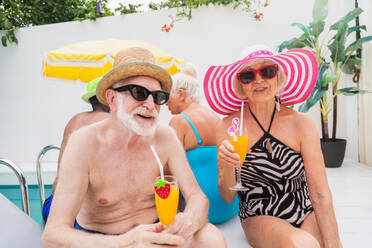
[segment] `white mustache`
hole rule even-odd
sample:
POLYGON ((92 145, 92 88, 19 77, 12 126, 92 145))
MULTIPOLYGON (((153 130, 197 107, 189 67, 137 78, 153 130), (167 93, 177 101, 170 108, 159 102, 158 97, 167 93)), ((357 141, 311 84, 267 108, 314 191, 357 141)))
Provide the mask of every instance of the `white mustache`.
POLYGON ((155 118, 157 118, 159 116, 159 112, 156 110, 155 109, 151 111, 146 108, 147 107, 140 106, 138 107, 137 108, 133 110, 131 114, 133 115, 137 114, 141 115, 148 116, 155 118))

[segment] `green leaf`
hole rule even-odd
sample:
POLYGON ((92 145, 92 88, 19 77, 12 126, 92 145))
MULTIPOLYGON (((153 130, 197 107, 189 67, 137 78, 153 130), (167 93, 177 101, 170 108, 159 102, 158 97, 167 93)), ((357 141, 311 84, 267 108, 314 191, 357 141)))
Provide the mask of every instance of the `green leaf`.
POLYGON ((322 21, 326 19, 328 14, 328 0, 315 0, 315 2, 313 8, 313 13, 312 11, 313 19, 315 20, 322 21))
POLYGON ((165 187, 165 185, 170 184, 166 181, 161 179, 159 181, 154 184, 154 187, 155 185, 158 189, 162 187, 165 187))
POLYGON ((296 26, 300 28, 305 34, 310 35, 310 32, 308 28, 302 24, 300 23, 293 23, 290 25, 294 27, 296 26))
POLYGON ((360 48, 362 43, 364 43, 372 40, 372 36, 367 36, 362 38, 361 38, 355 41, 349 45, 347 49, 349 51, 350 49, 350 51, 354 50, 354 46, 358 47, 356 49, 360 48))
POLYGON ((348 87, 346 88, 338 89, 335 94, 337 95, 340 94, 348 96, 359 94, 361 94, 372 93, 372 91, 368 90, 364 90, 359 88, 360 87, 348 87))
POLYGON ((328 90, 324 90, 314 89, 310 95, 305 102, 306 103, 301 104, 299 108, 299 111, 305 113, 309 111, 311 107, 315 105, 322 97, 327 91, 328 90))
POLYGON ((360 8, 355 8, 347 14, 334 24, 330 27, 330 30, 337 30, 339 29, 339 25, 344 25, 341 23, 348 23, 353 20, 363 12, 364 11, 360 8))
POLYGON ((4 47, 7 47, 7 40, 5 35, 4 34, 1 38, 2 44, 4 47))
POLYGON ((318 38, 320 34, 324 31, 325 23, 324 21, 319 20, 315 20, 311 22, 310 25, 311 34, 315 37, 318 38))
MULTIPOLYGON (((285 49, 302 48, 308 46, 309 46, 309 42, 305 39, 304 40, 304 36, 299 37, 301 38, 294 38, 290 40, 286 41, 283 42, 279 47, 279 52, 283 51, 285 49)), ((306 36, 308 35, 303 34, 306 36)))
POLYGON ((326 92, 327 92, 328 88, 328 83, 323 83, 324 78, 325 78, 324 74, 325 74, 327 69, 328 69, 329 64, 328 63, 324 63, 320 65, 319 70, 317 81, 315 86, 313 90, 310 95, 304 103, 300 105, 299 110, 301 112, 306 112, 319 101, 326 92))
POLYGON ((337 64, 345 60, 346 52, 345 52, 346 32, 348 27, 347 23, 343 22, 342 21, 338 27, 338 29, 336 35, 332 37, 331 41, 333 42, 328 46, 328 47, 331 53, 331 58, 333 62, 333 63, 337 64))
POLYGON ((363 43, 361 39, 358 39, 358 40, 349 45, 345 50, 345 53, 348 54, 349 54, 355 51, 360 48, 361 48, 363 43))
POLYGON ((350 57, 343 66, 343 67, 342 71, 347 74, 353 74, 354 72, 354 67, 355 65, 359 65, 361 62, 360 58, 356 55, 351 55, 350 57))
POLYGON ((329 72, 325 72, 322 77, 322 86, 320 87, 325 88, 329 89, 328 88, 329 83, 331 83, 337 79, 337 75, 333 73, 329 72))
POLYGON ((358 25, 360 26, 356 26, 348 28, 348 35, 353 32, 364 30, 366 31, 367 29, 366 30, 366 25, 358 25))

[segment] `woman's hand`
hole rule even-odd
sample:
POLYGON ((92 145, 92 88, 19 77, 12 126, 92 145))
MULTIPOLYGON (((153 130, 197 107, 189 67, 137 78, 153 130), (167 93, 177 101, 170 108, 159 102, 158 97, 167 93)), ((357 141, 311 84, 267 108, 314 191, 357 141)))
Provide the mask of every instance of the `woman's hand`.
POLYGON ((218 161, 225 166, 240 167, 240 158, 238 154, 234 153, 234 147, 232 146, 228 140, 223 140, 218 148, 218 161))

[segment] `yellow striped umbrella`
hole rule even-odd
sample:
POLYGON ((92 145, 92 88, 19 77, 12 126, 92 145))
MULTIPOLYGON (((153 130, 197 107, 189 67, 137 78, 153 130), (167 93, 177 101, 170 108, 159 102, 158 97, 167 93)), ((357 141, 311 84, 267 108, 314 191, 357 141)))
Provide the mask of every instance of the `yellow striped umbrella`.
POLYGON ((186 63, 186 62, 175 58, 171 55, 157 47, 147 42, 136 40, 123 40, 109 39, 111 40, 91 41, 82 42, 74 44, 48 52, 44 55, 42 72, 45 77, 53 77, 71 80, 79 80, 83 82, 89 82, 94 79, 102 76, 112 69, 115 56, 116 53, 122 49, 132 47, 140 47, 148 49, 154 54, 156 63, 165 69, 172 75, 180 71, 186 63))

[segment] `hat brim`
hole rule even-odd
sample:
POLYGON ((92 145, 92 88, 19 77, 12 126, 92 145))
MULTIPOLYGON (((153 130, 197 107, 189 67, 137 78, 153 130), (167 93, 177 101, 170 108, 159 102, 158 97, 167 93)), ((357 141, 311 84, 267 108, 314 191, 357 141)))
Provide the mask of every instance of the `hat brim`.
POLYGON ((103 104, 108 105, 105 94, 106 90, 110 88, 114 84, 121 80, 136 76, 148 76, 152 78, 157 79, 160 83, 162 90, 163 90, 169 93, 171 89, 172 85, 172 79, 169 73, 165 70, 159 66, 150 63, 142 62, 134 62, 121 65, 114 68, 110 71, 102 78, 97 87, 96 91, 96 95, 99 101, 103 104))
POLYGON ((82 100, 88 103, 90 103, 89 100, 90 98, 96 95, 96 91, 91 91, 93 92, 89 92, 85 93, 82 97, 82 100))
POLYGON ((318 75, 318 64, 315 56, 311 51, 304 49, 293 49, 277 54, 243 59, 229 65, 215 66, 211 66, 208 70, 204 79, 203 86, 207 102, 216 113, 224 115, 228 115, 239 110, 243 101, 247 104, 247 99, 242 98, 242 94, 234 85, 234 79, 240 68, 246 64, 251 63, 252 59, 270 59, 279 65, 282 69, 286 77, 286 81, 284 82, 284 86, 279 95, 281 103, 287 106, 297 104, 306 100, 315 86, 318 75))

